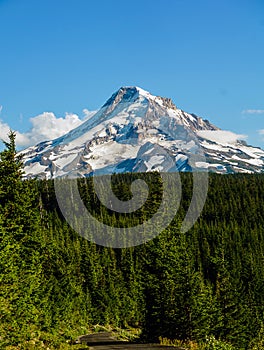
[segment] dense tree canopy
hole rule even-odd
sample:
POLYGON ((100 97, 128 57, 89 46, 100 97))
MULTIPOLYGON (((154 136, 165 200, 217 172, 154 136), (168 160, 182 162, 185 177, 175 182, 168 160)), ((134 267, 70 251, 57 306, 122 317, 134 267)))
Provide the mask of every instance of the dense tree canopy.
MULTIPOLYGON (((235 175, 229 176, 211 175, 208 197, 202 215, 192 229, 184 234, 179 230, 190 201, 192 187, 191 174, 182 174, 183 200, 178 215, 168 228, 157 237, 144 245, 123 249, 115 249, 98 246, 77 235, 65 221, 57 205, 53 181, 22 181, 23 168, 21 158, 15 149, 15 134, 10 131, 9 142, 5 143, 6 149, 0 153, 0 288, 1 340, 4 347, 41 337, 42 332, 59 332, 66 329, 99 324, 127 327, 138 327, 142 329, 142 338, 155 341, 160 337, 204 342, 209 336, 230 342, 238 349, 260 349, 263 342, 264 304, 264 216, 264 175, 235 175)), ((135 225, 150 217, 159 205, 162 190, 159 174, 130 174, 116 175, 113 179, 113 189, 121 199, 130 198, 130 181, 139 176, 150 183, 150 196, 146 204, 133 215, 120 215, 103 207, 95 196, 92 178, 79 181, 80 193, 89 210, 104 221, 115 226, 135 225)))

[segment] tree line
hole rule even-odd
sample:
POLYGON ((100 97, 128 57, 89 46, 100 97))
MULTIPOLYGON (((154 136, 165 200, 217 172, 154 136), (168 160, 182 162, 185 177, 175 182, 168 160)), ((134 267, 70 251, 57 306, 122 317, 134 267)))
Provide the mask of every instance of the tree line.
MULTIPOLYGON (((0 316, 1 343, 6 347, 18 345, 33 338, 42 338, 48 345, 48 334, 54 334, 83 326, 87 327, 97 324, 141 328, 143 340, 158 341, 159 337, 200 342, 211 336, 231 344, 237 349, 260 349, 263 342, 264 300, 264 175, 222 175, 210 174, 208 195, 202 214, 192 229, 183 234, 180 229, 192 195, 192 173, 181 174, 183 193, 180 210, 171 224, 155 238, 140 246, 118 249, 103 247, 89 241, 77 234, 67 223, 58 206, 52 180, 22 180, 23 170, 22 158, 16 154, 15 134, 11 132, 5 150, 0 153, 0 316)), ((160 205, 162 198, 162 182, 159 173, 121 174, 113 176, 112 183, 114 193, 123 201, 131 198, 130 185, 135 178, 144 179, 149 185, 149 197, 143 207, 131 214, 119 214, 110 210, 101 204, 96 195, 92 178, 78 179, 79 192, 88 210, 101 221, 116 227, 134 226, 150 218, 160 205)), ((65 205, 71 205, 69 195, 65 200, 65 205)))

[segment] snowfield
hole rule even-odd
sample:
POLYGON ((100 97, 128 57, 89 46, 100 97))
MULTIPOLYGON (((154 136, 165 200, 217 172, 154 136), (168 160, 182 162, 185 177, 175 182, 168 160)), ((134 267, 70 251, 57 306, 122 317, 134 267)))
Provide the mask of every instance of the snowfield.
POLYGON ((122 87, 108 99, 106 103, 94 114, 80 125, 59 138, 42 142, 23 151, 25 166, 25 177, 54 178, 64 176, 88 176, 99 173, 108 174, 113 172, 164 171, 211 171, 220 173, 253 172, 264 172, 264 151, 259 148, 249 146, 242 140, 245 135, 237 135, 230 131, 221 130, 206 120, 177 108, 170 99, 156 96, 138 87, 122 87))

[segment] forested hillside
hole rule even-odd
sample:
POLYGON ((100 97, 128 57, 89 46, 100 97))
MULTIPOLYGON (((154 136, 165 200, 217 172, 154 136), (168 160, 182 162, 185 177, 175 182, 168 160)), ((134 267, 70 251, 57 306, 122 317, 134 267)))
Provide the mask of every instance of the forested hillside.
MULTIPOLYGON (((15 136, 12 132, 5 151, 0 154, 0 317, 1 347, 8 349, 28 349, 33 338, 36 349, 38 342, 47 347, 60 347, 51 343, 56 334, 69 334, 72 330, 99 324, 142 329, 142 338, 157 342, 159 337, 183 340, 191 340, 201 343, 212 337, 233 345, 234 349, 264 349, 264 335, 264 175, 210 175, 209 191, 204 209, 199 219, 192 229, 185 234, 180 231, 181 224, 189 205, 192 193, 192 173, 181 174, 183 194, 180 210, 170 226, 154 239, 137 247, 118 249, 102 247, 90 242, 73 231, 62 216, 57 204, 53 181, 22 181, 22 164, 15 151, 15 136)), ((135 214, 116 214, 103 207, 95 196, 92 178, 79 180, 80 193, 88 209, 102 221, 117 227, 132 226, 149 218, 156 210, 161 200, 162 182, 158 173, 114 175, 113 179, 113 189, 120 199, 126 200, 130 198, 130 182, 137 177, 144 178, 150 185, 149 199, 135 214)))

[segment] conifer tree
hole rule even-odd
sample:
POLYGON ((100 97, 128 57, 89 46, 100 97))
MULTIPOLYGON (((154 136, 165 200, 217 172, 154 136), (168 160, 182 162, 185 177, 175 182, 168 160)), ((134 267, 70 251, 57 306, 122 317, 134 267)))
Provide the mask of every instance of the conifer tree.
POLYGON ((6 149, 0 153, 0 299, 1 303, 0 305, 1 323, 5 337, 1 337, 6 346, 9 341, 13 344, 19 341, 28 331, 29 324, 37 324, 40 320, 40 312, 38 305, 40 300, 41 278, 41 265, 39 262, 39 248, 40 244, 37 240, 38 223, 33 194, 34 183, 22 183, 23 165, 21 159, 21 155, 17 154, 15 143, 15 133, 10 130, 9 137, 9 141, 5 143, 6 149))

